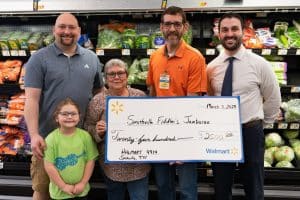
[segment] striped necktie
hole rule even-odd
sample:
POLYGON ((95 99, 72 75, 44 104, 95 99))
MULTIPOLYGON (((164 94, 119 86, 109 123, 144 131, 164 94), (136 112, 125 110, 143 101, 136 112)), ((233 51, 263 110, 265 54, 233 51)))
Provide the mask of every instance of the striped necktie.
POLYGON ((233 65, 233 60, 236 58, 232 57, 230 57, 226 60, 229 60, 229 64, 226 70, 224 78, 222 87, 221 96, 232 96, 232 81, 233 65))

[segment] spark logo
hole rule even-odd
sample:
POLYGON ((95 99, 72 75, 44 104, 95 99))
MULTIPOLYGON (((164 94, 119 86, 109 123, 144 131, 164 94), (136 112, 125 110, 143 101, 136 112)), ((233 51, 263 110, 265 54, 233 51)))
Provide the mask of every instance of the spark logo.
POLYGON ((112 112, 113 112, 118 115, 119 113, 124 111, 124 107, 123 109, 124 105, 123 104, 118 102, 117 100, 116 102, 112 103, 111 113, 112 112))

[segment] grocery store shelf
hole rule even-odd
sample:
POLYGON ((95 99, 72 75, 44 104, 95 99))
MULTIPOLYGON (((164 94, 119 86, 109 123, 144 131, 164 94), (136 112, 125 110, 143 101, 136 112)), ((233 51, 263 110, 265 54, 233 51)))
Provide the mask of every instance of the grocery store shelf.
MULTIPOLYGON (((0 199, 16 199, 14 200, 22 199, 27 200, 32 194, 30 177, 14 176, 0 176, 0 193, 1 191, 0 199), (15 196, 9 196, 13 194, 15 196)), ((267 185, 264 187, 265 195, 265 199, 280 199, 284 200, 291 199, 299 199, 300 193, 300 186, 294 186, 276 185, 278 186, 271 185, 267 185)), ((214 194, 213 183, 204 183, 200 182, 198 185, 198 193, 199 197, 207 197, 201 199, 212 199, 214 194)), ((103 182, 91 182, 91 186, 90 199, 99 199, 99 194, 102 198, 105 194, 106 187, 103 182)), ((244 192, 243 187, 239 184, 235 184, 232 191, 234 199, 244 198, 244 192)), ((155 199, 157 189, 155 185, 151 184, 149 186, 149 191, 150 199, 155 199)), ((177 194, 179 194, 179 189, 177 186, 177 194)))
MULTIPOLYGON (((96 54, 99 56, 128 56, 132 55, 136 56, 140 55, 144 56, 148 56, 152 54, 155 50, 156 49, 96 49, 96 54)), ((290 56, 296 56, 300 55, 300 49, 290 48, 292 49, 280 49, 274 48, 272 49, 248 49, 246 50, 251 51, 259 55, 271 55, 290 56)), ((200 52, 204 55, 209 55, 214 56, 219 54, 219 51, 215 48, 198 48, 200 52)))

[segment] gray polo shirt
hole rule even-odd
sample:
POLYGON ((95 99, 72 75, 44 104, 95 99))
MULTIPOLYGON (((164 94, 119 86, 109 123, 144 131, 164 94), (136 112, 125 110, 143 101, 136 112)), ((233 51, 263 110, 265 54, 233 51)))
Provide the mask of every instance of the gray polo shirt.
POLYGON ((45 138, 56 126, 53 119, 53 113, 57 104, 68 96, 75 101, 80 106, 81 118, 81 122, 79 126, 81 126, 89 101, 92 96, 92 90, 103 87, 103 79, 101 75, 102 67, 98 58, 95 53, 78 45, 75 55, 69 57, 63 54, 63 52, 54 44, 52 44, 47 47, 41 49, 32 55, 25 65, 26 69, 25 80, 25 87, 34 88, 38 88, 42 90, 39 110, 39 128, 40 134, 45 138))

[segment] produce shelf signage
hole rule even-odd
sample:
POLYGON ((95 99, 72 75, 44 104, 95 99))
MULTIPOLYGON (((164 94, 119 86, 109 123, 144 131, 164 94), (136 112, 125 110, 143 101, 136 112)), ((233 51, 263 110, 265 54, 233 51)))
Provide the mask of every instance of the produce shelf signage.
POLYGON ((208 161, 219 162, 244 162, 241 134, 240 113, 239 97, 178 97, 159 98, 137 97, 108 97, 106 104, 106 114, 107 130, 105 140, 105 162, 109 163, 116 162, 168 162, 173 161, 196 162, 208 161))

